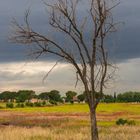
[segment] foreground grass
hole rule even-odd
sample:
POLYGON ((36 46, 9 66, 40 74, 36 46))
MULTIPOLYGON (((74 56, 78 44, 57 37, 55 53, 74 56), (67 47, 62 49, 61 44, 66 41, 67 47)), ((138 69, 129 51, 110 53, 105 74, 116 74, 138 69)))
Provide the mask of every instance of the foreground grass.
MULTIPOLYGON (((8 127, 0 128, 0 140, 89 140, 90 138, 90 131, 89 127, 72 128, 70 128, 64 129, 60 127, 50 128, 32 127, 34 128, 19 127, 15 127, 12 126, 8 127)), ((133 126, 122 126, 118 127, 118 126, 116 127, 100 127, 99 130, 99 136, 101 140, 139 140, 140 136, 140 127, 133 126)))

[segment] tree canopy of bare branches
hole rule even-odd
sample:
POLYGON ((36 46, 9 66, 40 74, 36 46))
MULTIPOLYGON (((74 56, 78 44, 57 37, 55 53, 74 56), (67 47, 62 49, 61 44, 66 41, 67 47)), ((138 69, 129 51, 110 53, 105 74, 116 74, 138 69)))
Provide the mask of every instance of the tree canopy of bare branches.
POLYGON ((114 67, 109 61, 108 56, 108 52, 107 48, 105 44, 106 39, 111 33, 116 31, 115 25, 112 14, 112 9, 118 5, 118 1, 106 0, 86 0, 86 2, 83 0, 56 0, 52 2, 43 1, 45 6, 49 9, 49 23, 57 32, 61 32, 63 35, 68 37, 71 41, 73 45, 67 43, 61 44, 56 40, 49 37, 49 34, 45 35, 37 32, 33 29, 29 21, 29 16, 30 12, 27 11, 24 18, 25 24, 21 26, 15 19, 13 22, 14 26, 14 31, 15 31, 12 35, 12 40, 17 43, 26 44, 36 44, 37 47, 33 50, 33 54, 37 56, 37 58, 43 54, 52 54, 64 61, 71 64, 75 69, 77 77, 76 85, 79 80, 83 83, 86 95, 88 105, 90 109, 91 127, 91 136, 92 140, 98 140, 98 132, 96 120, 96 108, 103 96, 103 91, 106 86, 106 83, 111 79, 112 75, 109 69, 114 67), (85 4, 85 12, 79 22, 78 13, 78 5, 81 3, 85 4), (88 43, 85 37, 87 35, 86 28, 90 29, 90 33, 88 35, 88 43), (76 53, 72 53, 71 48, 73 47, 76 51, 76 53))

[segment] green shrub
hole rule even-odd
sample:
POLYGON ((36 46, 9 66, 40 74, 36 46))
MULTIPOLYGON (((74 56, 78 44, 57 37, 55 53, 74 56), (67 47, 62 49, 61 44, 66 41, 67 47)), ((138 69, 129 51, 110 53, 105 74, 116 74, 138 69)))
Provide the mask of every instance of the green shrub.
POLYGON ((20 106, 22 108, 26 107, 25 106, 24 103, 21 103, 20 106))
POLYGON ((69 102, 72 104, 74 104, 74 101, 72 100, 69 102))
POLYGON ((17 106, 15 107, 20 107, 20 103, 19 103, 15 105, 17 106))
POLYGON ((53 100, 48 101, 53 105, 57 105, 57 102, 53 100))
POLYGON ((10 102, 8 103, 6 103, 6 108, 14 108, 14 104, 10 102))
POLYGON ((41 107, 42 106, 41 102, 35 102, 34 105, 36 107, 41 107))
POLYGON ((16 107, 23 108, 25 107, 24 103, 18 103, 16 106, 16 107))
POLYGON ((131 120, 126 123, 129 125, 136 125, 135 121, 133 120, 131 120))
POLYGON ((20 103, 18 103, 17 102, 16 107, 20 107, 20 103))
POLYGON ((46 105, 46 101, 43 101, 42 104, 44 107, 46 105))
POLYGON ((25 105, 29 107, 33 107, 34 105, 34 104, 30 102, 26 102, 25 105))
POLYGON ((120 120, 119 118, 116 122, 117 125, 135 125, 135 121, 133 120, 128 120, 120 118, 120 120))
POLYGON ((29 102, 25 102, 25 105, 28 106, 29 106, 29 102))
POLYGON ((127 120, 125 119, 120 118, 120 120, 119 118, 116 122, 117 125, 123 125, 127 124, 127 120))

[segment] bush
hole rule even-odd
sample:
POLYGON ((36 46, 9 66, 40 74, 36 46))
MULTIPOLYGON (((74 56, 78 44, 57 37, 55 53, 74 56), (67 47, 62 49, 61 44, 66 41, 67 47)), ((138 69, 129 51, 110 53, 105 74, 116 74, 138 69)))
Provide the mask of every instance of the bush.
POLYGON ((131 120, 126 123, 129 125, 136 125, 135 121, 133 120, 131 120))
POLYGON ((21 103, 20 106, 22 108, 26 107, 25 106, 24 103, 21 103))
POLYGON ((14 104, 12 103, 6 103, 6 108, 14 108, 14 104))
POLYGON ((19 103, 15 105, 17 106, 15 107, 20 107, 20 103, 19 103))
POLYGON ((41 107, 42 106, 41 102, 35 102, 34 105, 36 107, 41 107))
POLYGON ((33 107, 34 105, 34 104, 30 102, 26 102, 25 105, 29 107, 33 107))
POLYGON ((124 125, 128 122, 126 121, 128 120, 124 119, 121 118, 117 120, 116 123, 118 125, 124 125))
POLYGON ((50 100, 49 102, 54 105, 57 105, 57 102, 53 100, 50 100))
POLYGON ((128 120, 120 118, 120 120, 119 118, 116 122, 117 125, 135 125, 135 121, 133 120, 128 120))
POLYGON ((44 107, 46 105, 46 101, 43 101, 42 104, 44 107))
POLYGON ((74 101, 72 100, 69 102, 72 104, 74 104, 74 101))
POLYGON ((26 106, 22 103, 18 103, 16 106, 16 107, 23 108, 26 106))

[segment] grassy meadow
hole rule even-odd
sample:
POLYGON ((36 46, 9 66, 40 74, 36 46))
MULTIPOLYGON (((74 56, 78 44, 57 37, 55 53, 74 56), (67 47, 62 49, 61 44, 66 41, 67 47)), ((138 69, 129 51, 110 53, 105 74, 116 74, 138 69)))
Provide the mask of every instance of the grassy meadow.
MULTIPOLYGON (((89 112, 88 105, 84 104, 68 104, 66 105, 62 105, 46 107, 30 107, 18 108, 8 109, 6 108, 0 109, 0 140, 90 140, 90 133, 89 112)), ((97 118, 98 122, 100 139, 103 140, 121 140, 130 140, 134 139, 135 140, 139 140, 140 134, 140 104, 124 103, 108 103, 110 104, 101 103, 97 109, 97 118), (131 120, 134 120, 136 124, 135 126, 117 126, 115 122, 120 118, 131 120)), ((5 104, 1 103, 0 106, 5 107, 5 104)))
MULTIPOLYGON (((88 127, 72 128, 74 129, 69 128, 65 129, 60 127, 50 128, 35 127, 31 128, 21 127, 17 127, 9 126, 11 127, 0 128, 0 140, 90 140, 90 131, 89 127, 88 127)), ((139 140, 140 136, 140 127, 136 126, 125 126, 115 127, 111 126, 113 127, 99 127, 99 134, 100 140, 139 140)))

